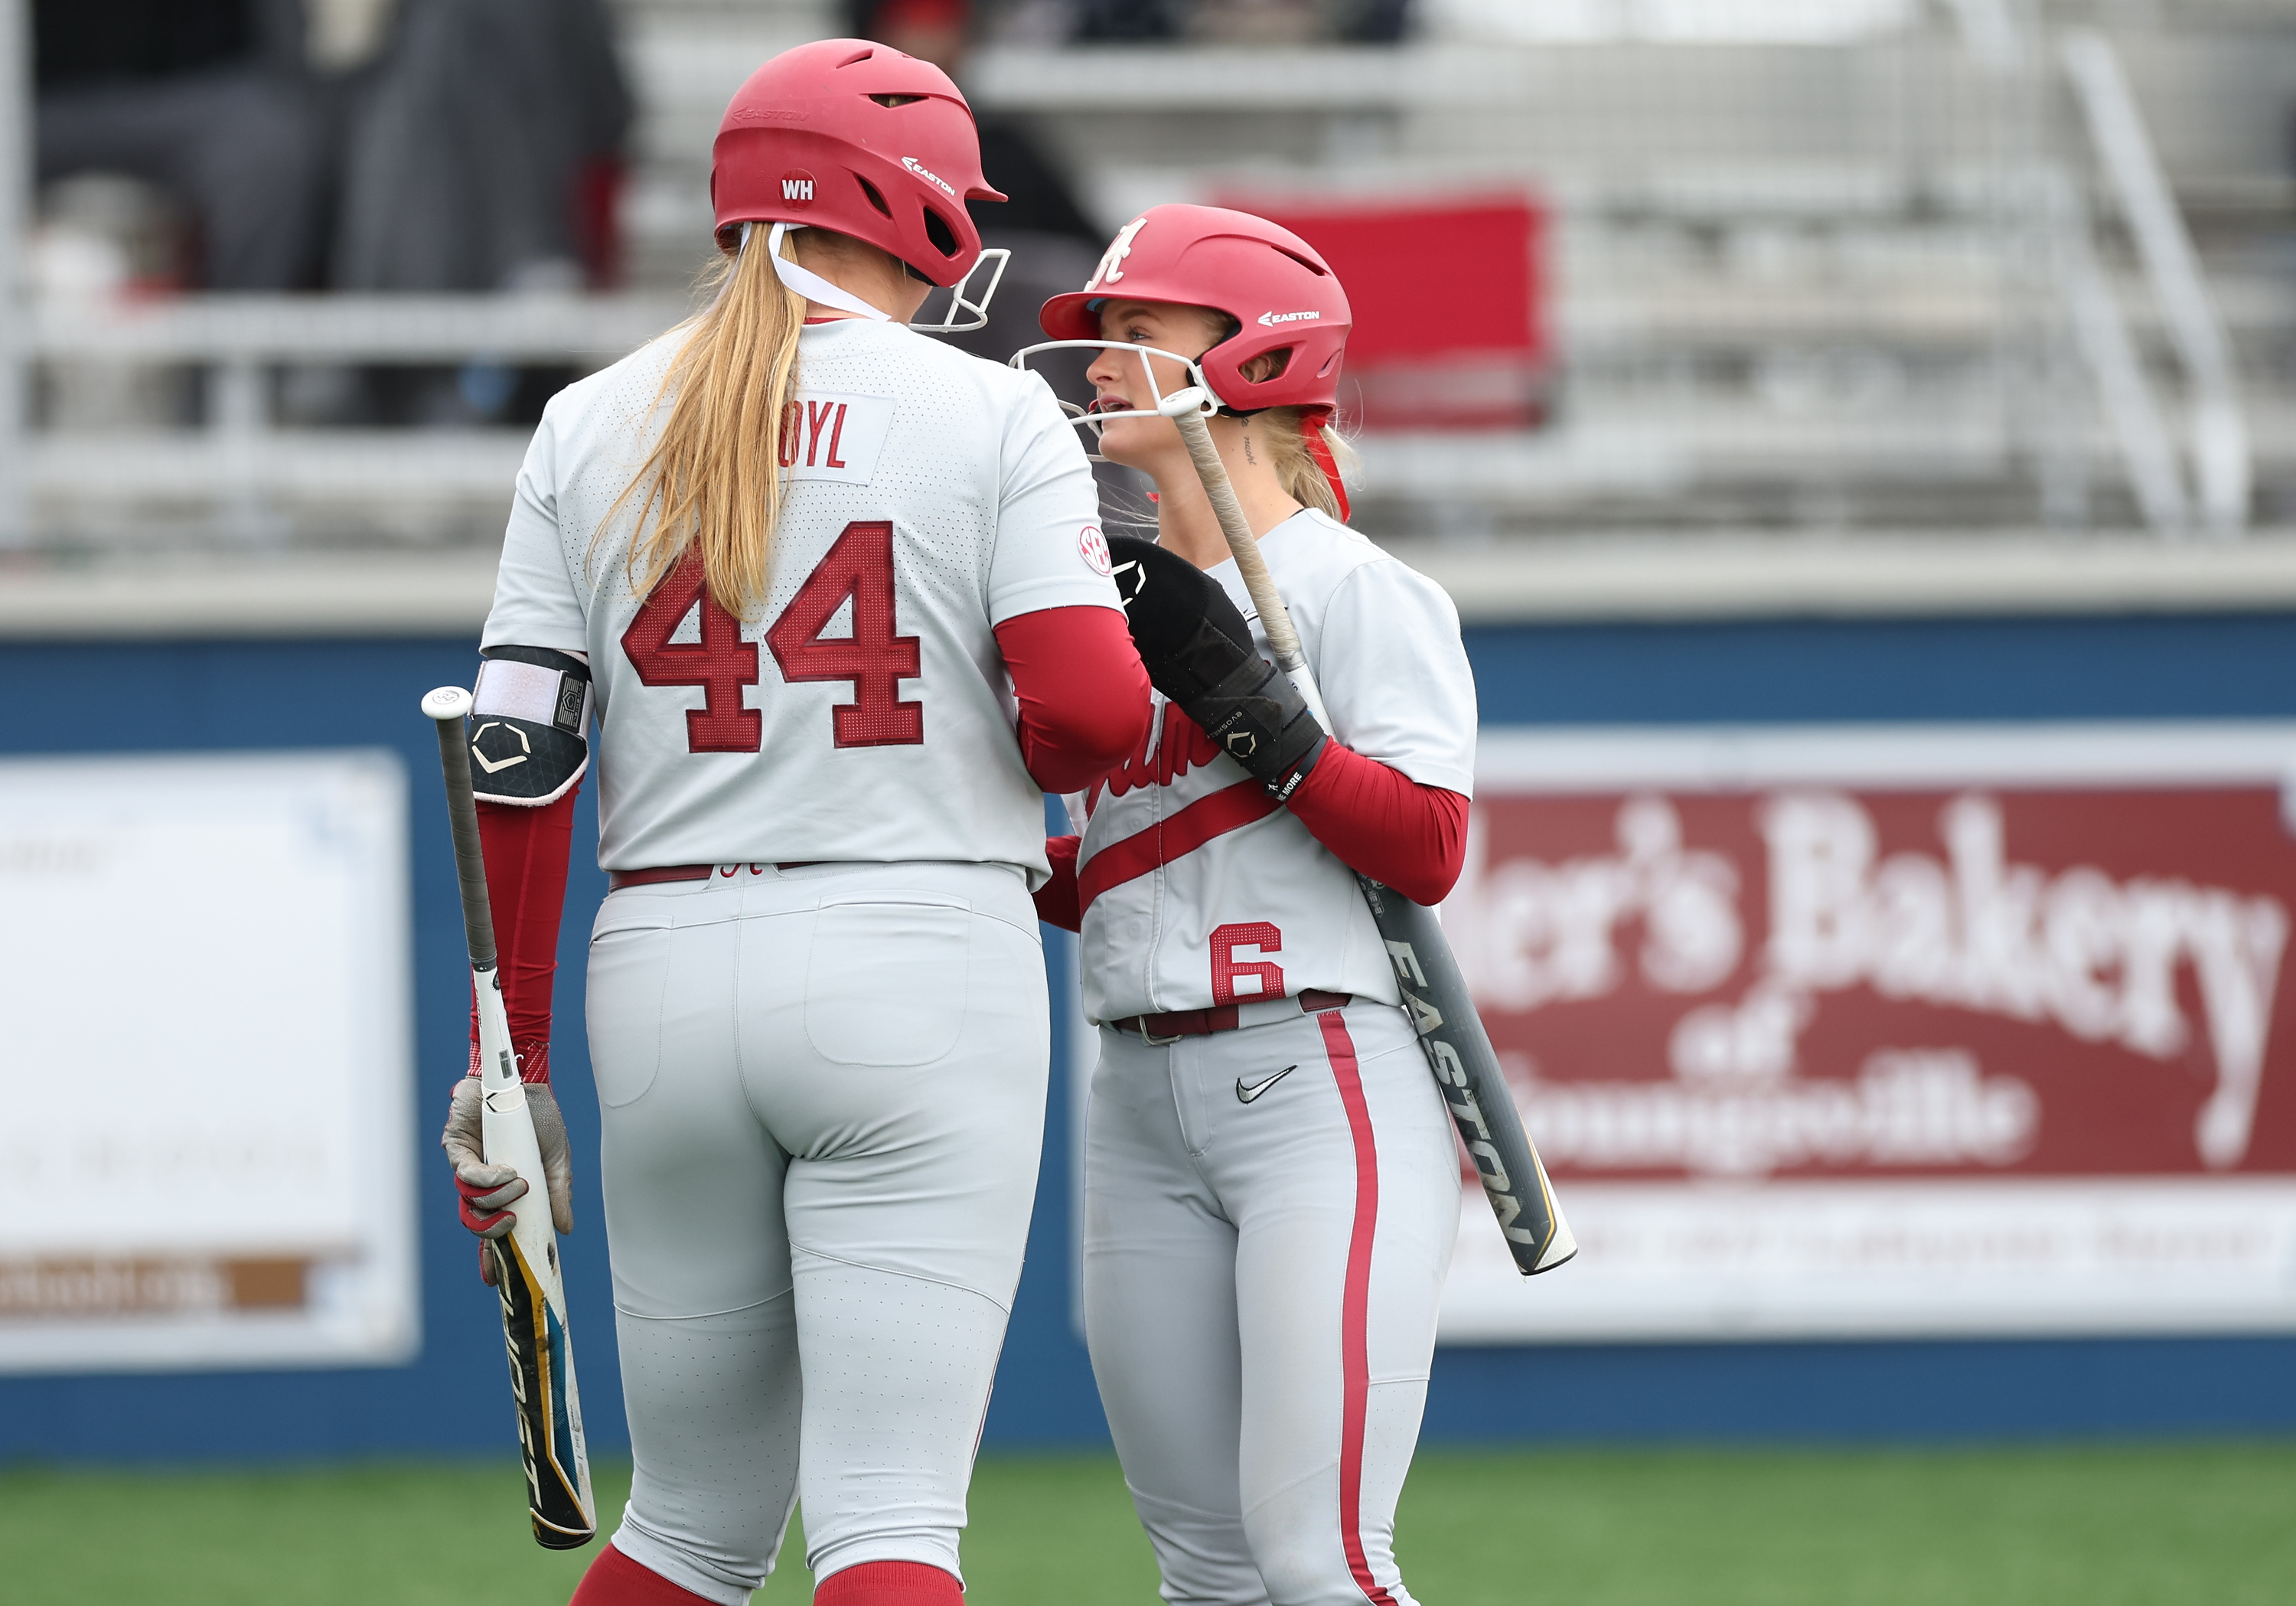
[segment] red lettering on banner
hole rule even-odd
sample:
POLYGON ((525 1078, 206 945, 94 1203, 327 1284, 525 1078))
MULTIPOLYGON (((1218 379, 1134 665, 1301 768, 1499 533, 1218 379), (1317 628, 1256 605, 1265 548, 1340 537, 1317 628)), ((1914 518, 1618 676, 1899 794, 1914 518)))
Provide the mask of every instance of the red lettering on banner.
POLYGON ((806 401, 805 406, 807 414, 808 439, 806 462, 808 466, 816 466, 816 457, 821 442, 822 432, 836 408, 836 404, 826 401, 820 402, 806 401))
POLYGON ((844 468, 849 465, 837 455, 849 403, 837 403, 830 440, 824 465, 832 468, 844 468))
POLYGON ((1283 997, 1283 970, 1267 959, 1239 959, 1236 954, 1244 950, 1254 950, 1263 956, 1283 951, 1280 929, 1270 922, 1225 923, 1210 934, 1210 944, 1212 994, 1216 1004, 1223 1006, 1283 997), (1239 989, 1239 981, 1250 981, 1251 986, 1239 989))

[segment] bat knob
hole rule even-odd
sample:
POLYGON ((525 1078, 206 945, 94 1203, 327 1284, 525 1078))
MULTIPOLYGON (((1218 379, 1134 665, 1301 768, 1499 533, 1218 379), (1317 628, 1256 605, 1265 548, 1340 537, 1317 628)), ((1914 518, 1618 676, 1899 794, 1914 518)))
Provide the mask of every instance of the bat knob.
POLYGON ((421 704, 422 713, 432 720, 441 721, 464 719, 470 714, 473 700, 471 692, 460 687, 448 686, 436 688, 422 697, 421 704))

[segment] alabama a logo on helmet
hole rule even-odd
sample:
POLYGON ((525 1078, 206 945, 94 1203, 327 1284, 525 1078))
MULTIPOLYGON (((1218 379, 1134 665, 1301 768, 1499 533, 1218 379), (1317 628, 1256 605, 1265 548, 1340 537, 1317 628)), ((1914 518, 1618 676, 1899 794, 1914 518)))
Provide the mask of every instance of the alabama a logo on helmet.
POLYGON ((1123 276, 1120 263, 1130 254, 1133 241, 1147 221, 1144 216, 1135 219, 1119 231, 1085 288, 1088 290, 1115 283, 1123 276))

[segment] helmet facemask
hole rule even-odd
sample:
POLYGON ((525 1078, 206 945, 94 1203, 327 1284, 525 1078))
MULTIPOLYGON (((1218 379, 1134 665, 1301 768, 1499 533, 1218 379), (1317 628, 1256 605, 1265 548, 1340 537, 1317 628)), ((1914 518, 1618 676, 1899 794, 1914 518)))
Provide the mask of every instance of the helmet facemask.
MULTIPOLYGON (((1012 253, 1005 248, 983 248, 972 267, 951 287, 952 300, 947 317, 937 322, 912 321, 906 325, 913 331, 928 334, 966 333, 987 326, 988 308, 1012 253), (985 263, 990 268, 988 281, 976 300, 967 296, 968 288, 985 263)), ((783 254, 782 244, 788 235, 808 226, 775 221, 770 226, 766 248, 777 277, 785 287, 811 301, 874 321, 891 322, 890 315, 783 254)), ((736 254, 748 249, 757 224, 742 222, 736 254)))
MULTIPOLYGON (((1058 403, 1072 424, 1089 429, 1096 445, 1107 423, 1122 418, 1156 416, 1172 418, 1193 412, 1208 417, 1227 410, 1203 372, 1201 357, 1190 358, 1168 349, 1119 341, 1070 339, 1040 342, 1020 349, 1008 361, 1008 366, 1026 373, 1029 358, 1043 352, 1063 350, 1118 350, 1136 353, 1153 405, 1147 408, 1120 408, 1105 411, 1065 401, 1058 403), (1190 379, 1189 384, 1167 395, 1156 381, 1152 357, 1180 363, 1190 379)), ((1096 451, 1087 451, 1087 457, 1095 462, 1109 461, 1096 451)))

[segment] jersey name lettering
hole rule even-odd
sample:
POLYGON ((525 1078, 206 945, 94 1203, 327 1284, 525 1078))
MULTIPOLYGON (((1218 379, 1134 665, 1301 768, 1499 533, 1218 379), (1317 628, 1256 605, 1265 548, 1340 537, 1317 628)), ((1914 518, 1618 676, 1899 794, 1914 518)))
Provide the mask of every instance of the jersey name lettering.
POLYGON ((790 481, 823 481, 858 484, 870 483, 892 420, 895 402, 890 398, 849 394, 801 391, 784 406, 778 443, 778 462, 790 481))
POLYGON ((1194 769, 1204 767, 1221 755, 1220 748, 1191 720, 1172 704, 1162 705, 1160 727, 1153 725, 1132 754, 1103 779, 1108 796, 1119 797, 1144 786, 1168 786, 1194 769))

